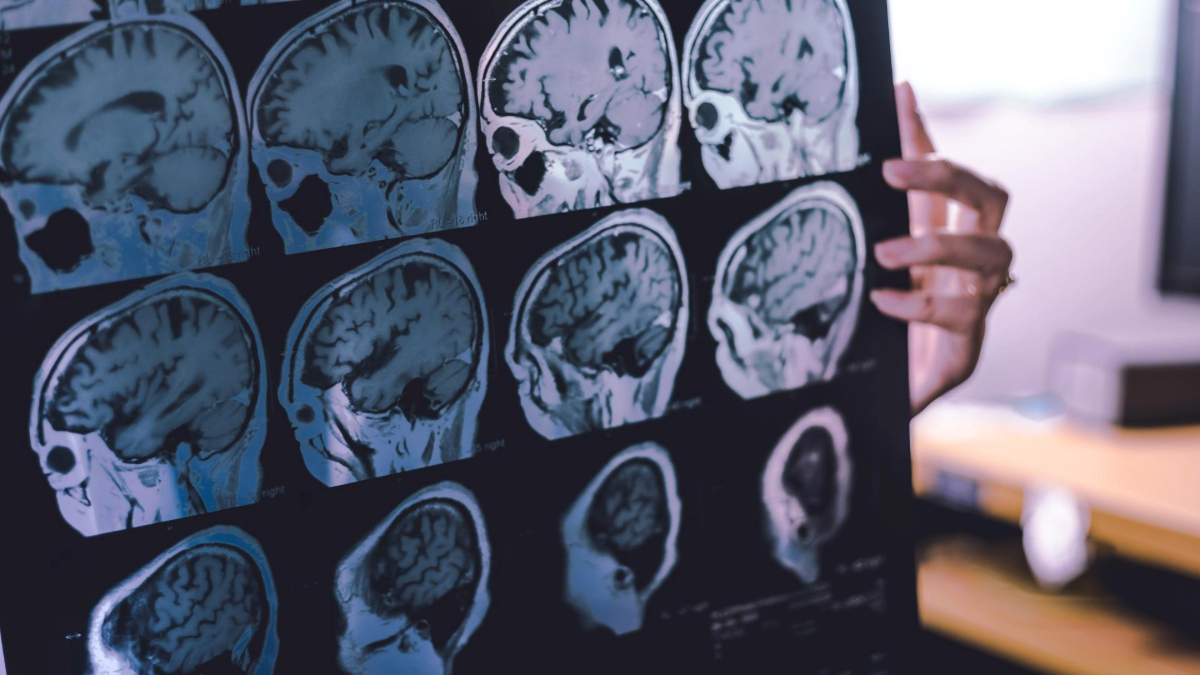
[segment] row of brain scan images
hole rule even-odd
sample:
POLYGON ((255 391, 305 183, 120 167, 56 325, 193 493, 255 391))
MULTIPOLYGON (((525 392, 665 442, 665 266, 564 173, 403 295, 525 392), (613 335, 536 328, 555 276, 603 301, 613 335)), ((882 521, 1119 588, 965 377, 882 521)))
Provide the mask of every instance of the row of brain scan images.
MULTIPOLYGON (((230 282, 210 274, 186 273, 165 278, 82 320, 55 342, 36 376, 30 425, 31 442, 68 523, 88 535, 256 502, 261 482, 259 458, 266 434, 267 379, 261 338, 250 308, 230 282)), ((490 337, 482 285, 462 250, 438 238, 415 238, 401 242, 362 266, 331 281, 309 298, 290 325, 278 391, 310 473, 329 486, 339 485, 469 457, 475 450, 476 423, 486 393, 490 337)), ((515 379, 526 420, 540 436, 556 439, 664 416, 686 348, 689 305, 688 273, 673 230, 661 214, 638 208, 615 212, 542 256, 526 274, 516 293, 503 358, 515 379)), ((798 188, 780 203, 735 232, 721 256, 707 318, 723 380, 747 400, 832 379, 855 331, 863 290, 863 231, 857 208, 842 187, 827 182, 798 188)))
MULTIPOLYGON (((679 133, 686 117, 702 146, 703 166, 721 189, 852 170, 858 162, 858 80, 853 28, 844 0, 707 0, 687 32, 681 68, 670 26, 657 0, 528 0, 504 20, 484 52, 473 82, 462 42, 437 0, 340 0, 293 27, 267 54, 242 97, 230 63, 204 24, 184 13, 149 17, 146 12, 205 8, 201 0, 114 0, 114 20, 92 24, 53 46, 25 67, 0 102, 0 192, 13 217, 33 293, 182 271, 247 259, 248 174, 254 164, 271 204, 271 219, 289 254, 475 224, 476 148, 481 141, 497 171, 498 188, 518 218, 675 196, 681 189, 679 133)), ((62 12, 61 0, 34 0, 0 6, 0 18, 10 27, 23 14, 62 12)))
MULTIPOLYGON (((489 578, 492 556, 484 515, 471 491, 456 483, 443 481, 410 495, 340 559, 332 583, 343 626, 337 638, 339 667, 348 674, 450 673, 455 656, 484 621, 490 607, 489 578)), ((276 628, 276 589, 266 556, 254 538, 238 528, 219 526, 198 533, 173 546, 109 592, 93 610, 87 644, 93 675, 139 672, 201 673, 221 663, 227 672, 271 674, 281 645, 276 628)), ((562 601, 573 611, 581 630, 606 630, 621 636, 642 629, 647 603, 678 562, 677 540, 684 511, 668 451, 655 443, 642 443, 616 454, 584 488, 560 520, 559 536, 566 556, 562 601)), ((841 530, 850 509, 851 466, 845 425, 833 408, 819 408, 802 417, 777 444, 763 469, 761 495, 766 550, 803 584, 814 584, 820 577, 819 550, 841 530)))

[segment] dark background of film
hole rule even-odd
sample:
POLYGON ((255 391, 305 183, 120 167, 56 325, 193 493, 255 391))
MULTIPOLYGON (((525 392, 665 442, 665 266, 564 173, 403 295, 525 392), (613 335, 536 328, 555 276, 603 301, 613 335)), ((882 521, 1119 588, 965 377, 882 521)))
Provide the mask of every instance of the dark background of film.
MULTIPOLYGON (((266 352, 268 432, 262 455, 264 499, 259 504, 86 539, 65 523, 28 442, 29 405, 35 373, 51 344, 71 325, 153 281, 145 279, 32 296, 23 281, 10 219, 0 203, 0 278, 9 355, 1 436, 7 455, 0 478, 4 573, 0 585, 0 632, 10 674, 86 672, 86 635, 91 609, 107 591, 181 539, 219 523, 238 526, 262 543, 277 583, 280 645, 276 673, 336 672, 337 611, 332 576, 340 559, 409 494, 443 480, 457 481, 476 493, 492 545, 491 608, 454 664, 459 675, 519 667, 524 672, 637 672, 662 665, 704 672, 898 672, 917 618, 912 550, 905 327, 883 318, 864 297, 856 333, 835 381, 746 403, 722 382, 706 322, 718 254, 735 230, 803 184, 832 179, 850 191, 862 213, 868 246, 907 231, 907 201, 881 181, 881 160, 899 154, 885 2, 850 0, 860 68, 859 153, 870 160, 852 173, 723 191, 716 190, 700 163, 699 148, 685 118, 680 135, 685 195, 638 204, 667 218, 681 243, 690 286, 688 339, 670 410, 662 419, 552 442, 535 435, 526 422, 503 353, 517 285, 539 256, 621 207, 513 221, 480 135, 478 212, 487 216, 478 226, 433 234, 460 247, 472 262, 484 291, 490 331, 488 386, 479 421, 476 444, 495 448, 468 460, 330 490, 308 474, 277 394, 287 331, 301 306, 321 285, 374 258, 395 240, 285 257, 257 171, 250 168, 251 238, 257 253, 249 261, 202 270, 231 281, 251 306, 266 352), (683 510, 678 562, 647 608, 644 630, 621 638, 581 632, 561 600, 565 557, 558 537, 559 519, 599 469, 617 452, 648 439, 668 449, 676 470, 683 510), (847 424, 855 473, 851 518, 823 553, 822 581, 807 590, 772 559, 758 487, 767 457, 785 431, 809 410, 826 405, 839 410, 847 424)), ((243 95, 263 56, 287 29, 329 3, 299 2, 198 12, 231 61, 243 95)), ((473 72, 495 27, 520 3, 446 0, 443 5, 463 40, 473 72)), ((8 36, 17 67, 77 29, 79 25, 17 31, 8 36)), ((700 1, 664 1, 678 52, 700 1)), ((865 288, 905 285, 905 277, 884 271, 870 259, 865 288)))

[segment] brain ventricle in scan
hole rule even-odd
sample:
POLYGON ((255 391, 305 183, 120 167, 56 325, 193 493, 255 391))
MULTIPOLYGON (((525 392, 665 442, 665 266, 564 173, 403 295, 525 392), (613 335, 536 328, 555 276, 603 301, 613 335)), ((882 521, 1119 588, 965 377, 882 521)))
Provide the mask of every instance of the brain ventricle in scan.
POLYGON ((310 36, 295 45, 263 89, 256 113, 261 134, 268 143, 320 151, 333 174, 358 175, 366 171, 372 161, 378 161, 402 177, 423 177, 435 174, 454 156, 463 130, 463 80, 451 42, 435 21, 417 7, 406 3, 365 3, 310 30, 310 36))
POLYGON ((643 589, 650 583, 662 564, 665 553, 664 542, 670 528, 670 516, 668 511, 662 474, 655 462, 635 458, 622 464, 606 477, 589 508, 587 523, 589 537, 599 550, 610 554, 632 571, 635 588, 643 589))
POLYGON ((837 457, 832 436, 824 427, 815 426, 803 431, 788 459, 783 477, 785 490, 799 500, 810 515, 816 515, 826 512, 834 502, 837 480, 837 457))
POLYGON ((662 93, 670 87, 672 78, 664 37, 654 15, 642 5, 624 0, 605 2, 576 0, 555 5, 539 13, 519 31, 494 67, 490 89, 491 106, 497 114, 535 119, 546 129, 551 144, 579 146, 588 141, 602 142, 624 150, 642 145, 657 133, 666 113, 667 97, 662 93))
POLYGON ((239 440, 255 409, 258 367, 254 340, 242 318, 215 296, 192 292, 175 292, 156 297, 93 327, 57 382, 45 416, 55 429, 77 433, 99 432, 112 450, 122 461, 136 463, 172 452, 179 445, 186 442, 194 453, 203 457, 222 452, 239 440))
POLYGON ((834 206, 817 203, 786 212, 747 239, 740 252, 740 261, 729 277, 728 295, 735 303, 750 308, 765 325, 801 334, 810 339, 823 338, 850 301, 857 265, 854 234, 847 216, 834 206))
POLYGON ((622 375, 643 376, 670 343, 677 329, 674 323, 680 299, 679 271, 672 253, 663 242, 648 233, 631 230, 618 230, 608 236, 598 237, 563 257, 546 272, 547 278, 529 311, 529 331, 534 344, 544 348, 559 344, 566 358, 580 368, 595 372, 606 370, 622 375))
POLYGON ((714 23, 712 31, 702 41, 696 76, 702 89, 736 94, 750 117, 764 121, 782 121, 794 111, 802 111, 806 120, 823 121, 840 106, 847 76, 847 47, 845 21, 833 0, 793 0, 789 2, 761 2, 754 0, 732 0, 714 23))
POLYGON ((103 621, 102 634, 106 649, 117 654, 137 672, 167 675, 198 675, 212 672, 249 673, 259 657, 266 636, 268 603, 261 574, 253 562, 235 547, 207 544, 183 551, 154 572, 144 583, 117 604, 103 621))
POLYGON ((435 499, 418 503, 401 514, 387 529, 365 558, 365 593, 368 607, 377 615, 390 618, 402 615, 412 622, 424 620, 430 625, 432 643, 440 650, 463 623, 471 606, 479 579, 479 544, 470 516, 453 500, 435 499))
POLYGON ((398 406, 411 419, 435 419, 445 407, 457 399, 474 376, 478 354, 478 308, 476 299, 462 276, 423 257, 415 257, 363 280, 326 309, 305 350, 306 365, 301 379, 308 385, 325 390, 341 382, 350 400, 360 411, 383 412, 398 406))

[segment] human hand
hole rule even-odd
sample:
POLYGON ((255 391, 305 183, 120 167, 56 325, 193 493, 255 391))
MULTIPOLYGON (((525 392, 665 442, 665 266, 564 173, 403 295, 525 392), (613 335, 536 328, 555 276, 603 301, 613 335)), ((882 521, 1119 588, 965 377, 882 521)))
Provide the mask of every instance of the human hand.
POLYGON ((1013 251, 999 233, 1008 202, 1008 193, 999 185, 938 155, 922 121, 911 86, 905 82, 896 87, 903 157, 886 161, 882 169, 886 181, 895 189, 908 191, 911 236, 878 243, 874 252, 880 264, 890 270, 909 269, 912 277, 912 291, 881 289, 871 292, 871 299, 883 314, 909 322, 910 396, 914 415, 920 412, 934 400, 966 381, 977 367, 984 339, 987 315, 999 294, 1013 281, 1009 274, 1013 251))

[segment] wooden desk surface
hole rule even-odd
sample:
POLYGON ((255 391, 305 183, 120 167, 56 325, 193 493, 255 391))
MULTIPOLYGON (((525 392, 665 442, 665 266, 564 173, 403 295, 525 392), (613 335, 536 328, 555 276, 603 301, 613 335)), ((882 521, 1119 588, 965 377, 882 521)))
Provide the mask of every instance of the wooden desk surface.
POLYGON ((913 425, 914 485, 919 496, 947 498, 947 486, 961 498, 965 481, 967 497, 974 508, 999 519, 1019 524, 1025 489, 1047 482, 1070 490, 1090 506, 1092 517, 1091 538, 1125 556, 1200 577, 1200 427, 1155 431, 1081 428, 1067 423, 1032 423, 1010 415, 974 407, 946 406, 923 415, 913 425))
POLYGON ((922 621, 930 629, 1021 664, 1043 671, 1073 675, 1176 675, 1200 673, 1200 647, 1166 626, 1129 614, 1088 578, 1061 594, 1049 594, 1037 589, 1025 568, 1019 543, 985 544, 961 540, 939 541, 924 551, 919 568, 919 592, 922 621))

